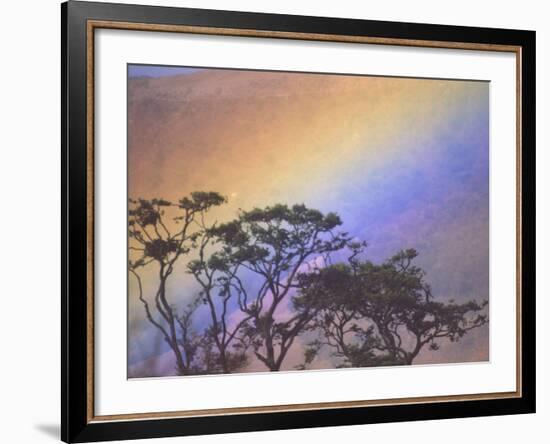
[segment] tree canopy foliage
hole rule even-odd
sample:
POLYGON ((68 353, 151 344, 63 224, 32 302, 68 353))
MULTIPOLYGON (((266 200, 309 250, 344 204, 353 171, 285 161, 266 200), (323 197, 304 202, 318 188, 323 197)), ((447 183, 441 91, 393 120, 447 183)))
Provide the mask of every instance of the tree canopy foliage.
POLYGON ((293 301, 296 311, 310 310, 313 305, 317 315, 307 328, 320 332, 320 338, 310 343, 306 351, 305 362, 310 363, 323 346, 330 348, 334 356, 340 360, 339 367, 352 367, 412 364, 424 346, 429 346, 432 351, 439 348, 438 340, 445 338, 455 343, 470 330, 488 322, 487 315, 481 313, 488 302, 472 301, 456 305, 452 300, 447 303, 435 301, 423 270, 412 263, 418 254, 413 248, 398 253, 380 265, 367 261, 358 260, 355 256, 346 264, 340 263, 326 268, 316 275, 307 277, 307 281, 293 301))
POLYGON ((147 321, 158 330, 173 353, 178 375, 228 373, 242 370, 255 358, 270 371, 280 371, 298 337, 304 344, 304 362, 296 368, 306 369, 326 349, 336 367, 355 367, 412 364, 424 347, 436 351, 444 341, 457 342, 469 331, 487 323, 486 302, 471 301, 459 304, 451 300, 444 302, 434 297, 424 271, 413 263, 418 254, 414 249, 402 250, 379 265, 365 259, 366 243, 352 239, 349 234, 341 230, 342 221, 336 213, 326 213, 300 205, 289 206, 281 204, 239 212, 234 219, 223 223, 207 222, 209 212, 227 201, 217 192, 195 192, 175 202, 158 199, 130 200, 129 223, 130 254, 129 271, 136 279, 138 300, 142 303, 147 321), (170 282, 180 261, 182 266, 176 270, 192 275, 199 289, 186 297, 187 305, 178 309, 176 300, 169 295, 170 282), (155 291, 146 295, 143 284, 144 270, 155 277, 155 291), (205 313, 197 323, 197 311, 205 313))

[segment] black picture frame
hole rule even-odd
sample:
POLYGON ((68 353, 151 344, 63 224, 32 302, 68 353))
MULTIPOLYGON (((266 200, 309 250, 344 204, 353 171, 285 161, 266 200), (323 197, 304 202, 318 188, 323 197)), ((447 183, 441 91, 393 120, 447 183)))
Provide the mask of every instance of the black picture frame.
POLYGON ((300 428, 529 413, 535 412, 535 106, 535 31, 530 31, 314 17, 85 2, 69 1, 61 5, 62 103, 62 300, 62 384, 61 439, 66 442, 83 442, 300 428), (87 150, 90 135, 88 129, 87 79, 90 74, 87 63, 88 24, 90 20, 248 30, 272 32, 361 37, 491 45, 511 45, 520 48, 521 60, 521 152, 520 164, 521 268, 520 346, 521 350, 521 395, 508 398, 431 402, 267 412, 240 413, 227 415, 97 421, 90 415, 89 376, 93 371, 88 358, 93 325, 87 299, 90 284, 89 261, 89 164, 87 150))

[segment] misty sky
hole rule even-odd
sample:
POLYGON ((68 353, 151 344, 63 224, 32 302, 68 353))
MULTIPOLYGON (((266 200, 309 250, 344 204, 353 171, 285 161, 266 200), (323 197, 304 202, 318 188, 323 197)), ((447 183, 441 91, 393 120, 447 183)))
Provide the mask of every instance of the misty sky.
MULTIPOLYGON (((431 80, 224 70, 129 66, 129 197, 177 199, 195 190, 215 190, 229 197, 229 203, 213 215, 220 221, 232 219, 238 210, 281 203, 304 203, 310 207, 337 212, 344 221, 344 230, 369 244, 365 257, 380 262, 402 248, 416 248, 420 254, 418 262, 426 271, 436 297, 445 300, 489 299, 489 83, 482 82, 431 80), (136 77, 151 77, 145 84, 136 77)), ((158 336, 144 318, 142 307, 133 295, 130 282, 129 309, 129 364, 156 362, 150 351, 158 336)), ((420 363, 483 360, 488 358, 488 327, 473 331, 462 342, 419 356, 420 363)), ((182 272, 170 286, 177 303, 188 301, 197 289, 191 278, 182 272)), ((154 287, 154 272, 150 272, 150 292, 154 287)), ((160 343, 158 354, 166 350, 160 343)))

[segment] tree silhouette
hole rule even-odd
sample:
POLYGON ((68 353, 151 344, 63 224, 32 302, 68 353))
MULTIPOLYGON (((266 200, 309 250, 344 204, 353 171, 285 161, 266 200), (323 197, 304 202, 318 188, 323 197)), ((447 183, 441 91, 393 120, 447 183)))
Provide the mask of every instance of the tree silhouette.
POLYGON ((304 310, 285 316, 278 312, 290 298, 291 294, 300 284, 299 276, 329 262, 330 254, 343 248, 349 241, 348 234, 334 231, 342 222, 335 213, 324 214, 317 210, 310 209, 303 205, 275 205, 262 209, 256 208, 250 211, 241 211, 237 219, 212 229, 211 233, 222 247, 210 260, 209 265, 226 272, 224 294, 234 294, 245 319, 239 330, 241 341, 252 348, 255 356, 271 371, 278 371, 295 339, 300 334, 312 317, 312 313, 304 310), (254 289, 245 281, 258 283, 254 289), (320 259, 323 264, 314 263, 320 259))
POLYGON ((300 311, 303 306, 314 305, 317 309, 315 318, 308 328, 320 332, 320 338, 310 343, 305 353, 305 364, 310 364, 324 346, 329 346, 334 356, 341 359, 341 366, 358 367, 380 365, 411 365, 425 345, 436 351, 439 347, 438 340, 447 339, 452 342, 460 340, 467 332, 488 322, 487 315, 481 313, 488 303, 471 301, 462 304, 438 302, 434 300, 430 286, 425 282, 425 271, 412 264, 418 253, 410 249, 398 253, 381 265, 359 260, 354 254, 347 264, 338 264, 325 269, 313 276, 294 301, 295 308, 300 311))
POLYGON ((176 371, 179 375, 229 373, 244 369, 255 356, 270 372, 280 370, 297 338, 302 334, 309 342, 305 349, 303 369, 312 363, 324 349, 329 350, 336 367, 357 367, 412 364, 424 346, 436 351, 443 341, 457 342, 469 331, 487 323, 486 302, 472 301, 460 304, 435 300, 423 269, 413 264, 418 252, 412 249, 401 251, 380 265, 363 259, 366 243, 352 240, 348 234, 339 230, 343 222, 336 213, 325 213, 300 205, 289 206, 281 204, 239 212, 236 218, 222 224, 206 222, 207 212, 227 201, 217 192, 194 192, 174 203, 163 199, 131 199, 128 218, 129 236, 129 272, 136 280, 137 296, 144 309, 146 319, 160 333, 174 355, 176 371), (180 309, 168 294, 168 284, 181 261, 178 272, 188 272, 200 287, 188 296, 189 303, 180 309), (345 253, 351 253, 347 259, 332 264, 336 252, 341 259, 345 253), (145 296, 152 280, 155 286, 150 295, 145 296))
POLYGON ((246 315, 234 325, 230 325, 229 317, 232 313, 229 305, 238 297, 241 304, 241 293, 236 290, 235 282, 239 280, 238 275, 241 264, 229 262, 215 250, 207 257, 208 248, 212 249, 218 243, 215 234, 216 228, 204 226, 198 246, 198 258, 189 262, 188 271, 200 285, 201 289, 199 294, 203 304, 207 306, 211 324, 205 333, 210 339, 212 345, 216 350, 218 356, 217 360, 222 373, 229 373, 246 365, 248 361, 246 353, 248 348, 247 344, 239 334, 242 328, 251 317, 246 315))
POLYGON ((129 264, 129 272, 137 279, 138 297, 143 305, 148 321, 161 333, 174 354, 176 362, 176 371, 181 375, 188 374, 196 370, 194 362, 197 358, 198 339, 191 332, 191 316, 197 305, 193 303, 182 315, 178 315, 177 310, 170 302, 167 295, 167 282, 173 274, 176 263, 181 257, 186 255, 195 247, 201 228, 200 222, 211 208, 223 204, 226 198, 215 192, 194 192, 188 197, 184 197, 176 203, 161 199, 130 199, 128 216, 130 257, 129 264), (158 274, 158 285, 154 295, 154 309, 144 296, 142 278, 139 272, 147 266, 155 266, 158 274))

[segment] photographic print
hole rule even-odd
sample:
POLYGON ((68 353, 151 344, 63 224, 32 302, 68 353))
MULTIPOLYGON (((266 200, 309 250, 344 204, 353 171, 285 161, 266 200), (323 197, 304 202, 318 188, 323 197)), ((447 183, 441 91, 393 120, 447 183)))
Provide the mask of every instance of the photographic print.
POLYGON ((129 64, 128 69, 128 378, 135 378, 441 364, 489 361, 489 81, 411 78, 308 72, 289 72, 129 64))

